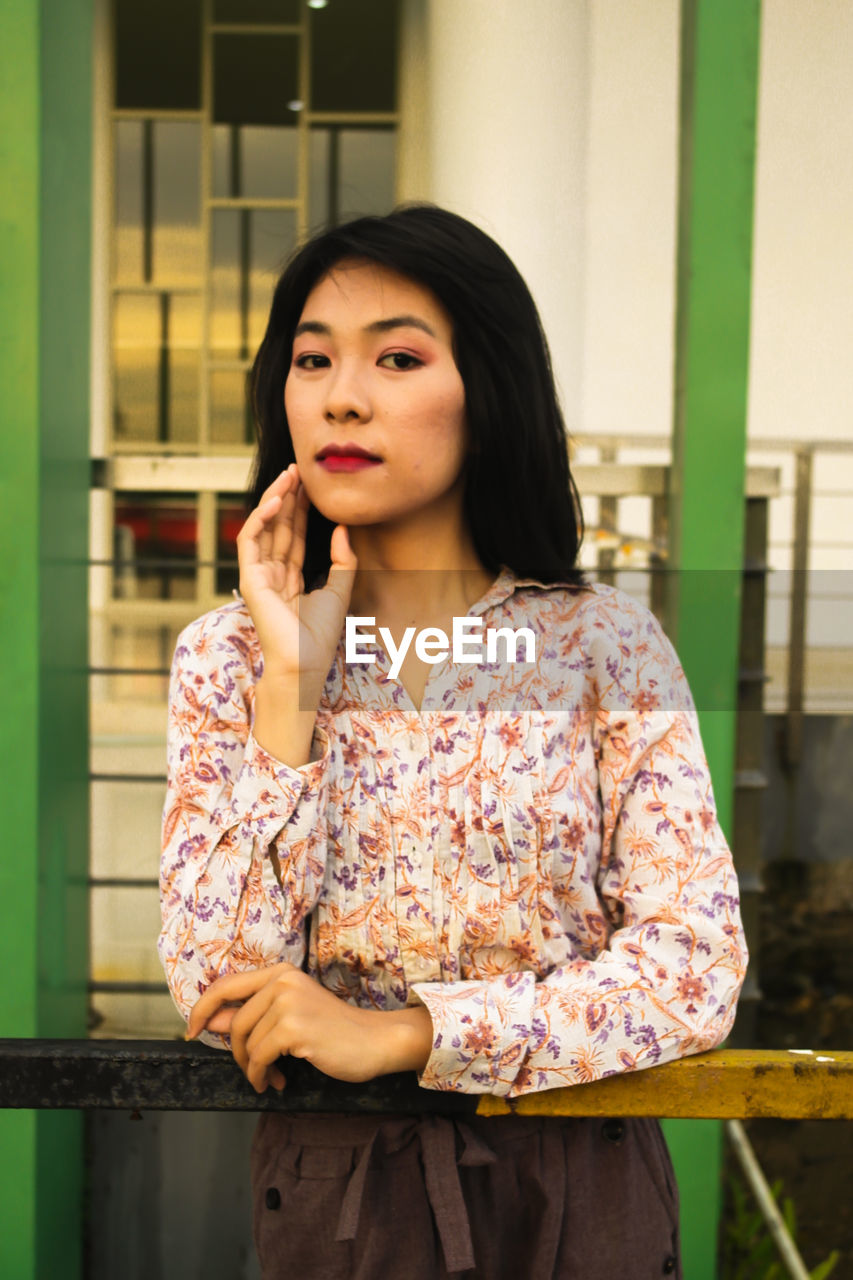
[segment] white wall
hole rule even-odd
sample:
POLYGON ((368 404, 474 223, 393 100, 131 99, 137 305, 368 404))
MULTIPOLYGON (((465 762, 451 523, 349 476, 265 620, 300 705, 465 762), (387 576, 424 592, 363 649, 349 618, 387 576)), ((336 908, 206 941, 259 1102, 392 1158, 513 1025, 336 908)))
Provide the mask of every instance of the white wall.
POLYGON ((632 0, 631 5, 592 0, 536 0, 532 7, 513 0, 405 0, 401 198, 431 198, 473 219, 502 242, 527 279, 542 314, 571 431, 631 431, 666 434, 670 431, 678 90, 678 0, 632 0))
POLYGON ((763 6, 754 251, 752 350, 749 427, 751 435, 851 439, 853 420, 853 57, 853 4, 846 0, 766 0, 763 6))
POLYGON ((408 196, 424 195, 472 219, 497 239, 510 254, 531 287, 552 346, 555 369, 570 423, 578 422, 582 379, 585 194, 585 162, 588 100, 588 0, 535 0, 535 8, 510 0, 429 0, 423 27, 427 44, 427 108, 423 119, 429 191, 406 190, 408 196))
POLYGON ((629 5, 592 0, 588 47, 589 89, 584 271, 584 344, 581 431, 669 435, 672 419, 678 123, 679 3, 675 0, 633 0, 629 5))

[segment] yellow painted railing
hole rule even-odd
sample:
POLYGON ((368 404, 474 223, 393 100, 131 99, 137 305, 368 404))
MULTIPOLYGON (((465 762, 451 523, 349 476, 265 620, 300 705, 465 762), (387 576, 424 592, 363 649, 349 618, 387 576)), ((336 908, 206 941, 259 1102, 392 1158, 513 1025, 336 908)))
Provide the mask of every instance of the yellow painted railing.
POLYGON ((630 1115, 675 1118, 712 1118, 853 1119, 853 1052, 796 1050, 780 1051, 723 1049, 683 1058, 664 1065, 567 1088, 527 1095, 511 1102, 487 1095, 479 1100, 477 1112, 484 1115, 519 1114, 594 1116, 630 1115))

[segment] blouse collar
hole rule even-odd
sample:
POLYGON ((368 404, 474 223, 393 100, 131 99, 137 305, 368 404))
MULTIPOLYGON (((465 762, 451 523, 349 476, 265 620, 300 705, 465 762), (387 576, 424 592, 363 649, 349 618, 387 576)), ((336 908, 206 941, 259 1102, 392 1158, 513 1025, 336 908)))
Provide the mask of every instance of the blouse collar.
POLYGON ((532 587, 542 590, 550 590, 564 588, 576 588, 577 584, 567 581, 561 581, 546 583, 532 577, 518 577, 511 568, 504 565, 500 569, 498 576, 482 597, 471 607, 470 614, 482 615, 489 609, 499 605, 509 598, 518 590, 525 587, 532 587))

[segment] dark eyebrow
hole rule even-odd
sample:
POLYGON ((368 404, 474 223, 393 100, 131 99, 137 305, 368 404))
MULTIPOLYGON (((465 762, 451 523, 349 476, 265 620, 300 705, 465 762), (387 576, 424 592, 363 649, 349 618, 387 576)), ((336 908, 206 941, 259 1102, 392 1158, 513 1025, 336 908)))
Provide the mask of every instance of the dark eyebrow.
POLYGON ((319 322, 313 321, 308 321, 299 323, 294 332, 294 339, 305 333, 310 333, 325 336, 331 336, 331 330, 329 326, 319 322))
POLYGON ((435 339, 435 331, 422 319, 410 313, 386 319, 376 321, 367 326, 367 332, 384 333, 397 328, 406 327, 413 327, 423 331, 435 339))
MULTIPOLYGON (((432 337, 436 337, 434 330, 423 320, 414 315, 407 314, 375 321, 365 327, 365 331, 369 333, 384 333, 400 327, 412 327, 420 329, 432 337)), ((324 336, 331 336, 331 330, 329 326, 319 321, 304 321, 297 326, 294 332, 294 339, 306 333, 324 336)))

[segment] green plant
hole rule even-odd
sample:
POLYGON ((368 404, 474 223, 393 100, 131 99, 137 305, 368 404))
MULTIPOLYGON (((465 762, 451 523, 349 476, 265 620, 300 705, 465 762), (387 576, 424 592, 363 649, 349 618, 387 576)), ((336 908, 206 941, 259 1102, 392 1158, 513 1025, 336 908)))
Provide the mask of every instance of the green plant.
MULTIPOLYGON (((732 1176, 728 1180, 729 1198, 729 1212, 724 1228, 722 1267, 722 1280, 785 1280, 788 1274, 760 1210, 755 1206, 744 1185, 738 1177, 732 1176)), ((792 1199, 787 1196, 780 1201, 783 1181, 777 1180, 771 1189, 790 1235, 795 1242, 797 1228, 795 1208, 792 1199)), ((831 1254, 809 1273, 811 1280, 827 1280, 841 1257, 834 1249, 831 1254)))

